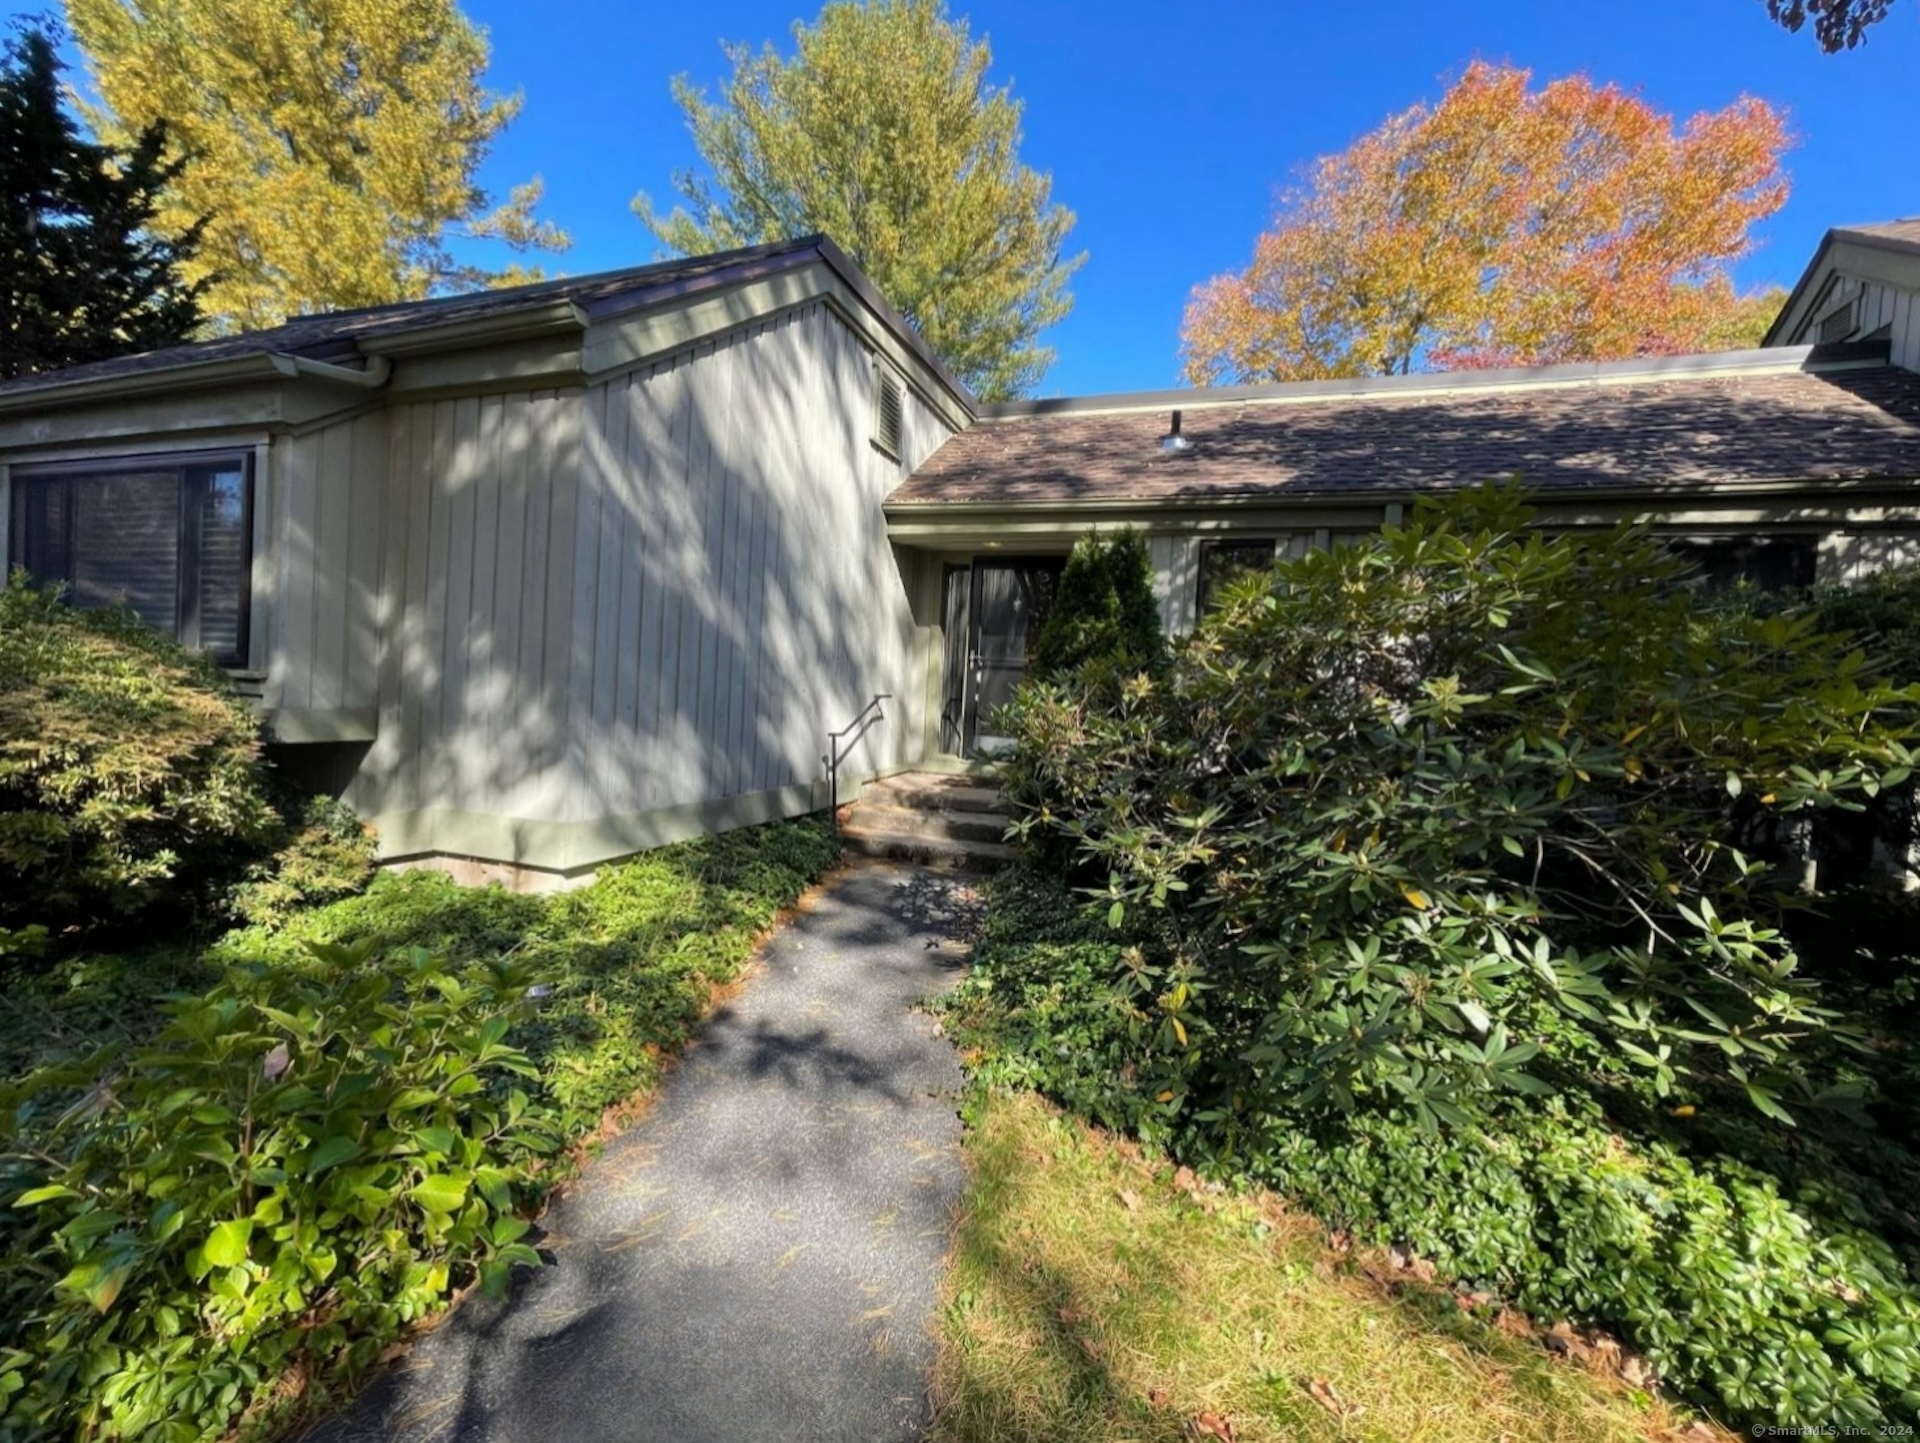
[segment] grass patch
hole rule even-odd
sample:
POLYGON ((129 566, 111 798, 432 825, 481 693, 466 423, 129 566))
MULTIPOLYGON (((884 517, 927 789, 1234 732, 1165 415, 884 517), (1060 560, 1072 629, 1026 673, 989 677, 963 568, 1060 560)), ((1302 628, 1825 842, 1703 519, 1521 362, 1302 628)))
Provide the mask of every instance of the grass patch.
POLYGON ((1657 1400, 1548 1355, 1538 1344, 1502 1334, 1437 1288, 1386 1286, 1330 1251, 1320 1225, 1263 1195, 1202 1192, 1187 1175, 1054 1109, 1030 1093, 982 1088, 976 1094, 968 1146, 973 1179, 945 1291, 937 1381, 936 1443, 1192 1440, 1214 1422, 1240 1440, 1371 1439, 1441 1443, 1517 1438, 1587 1443, 1722 1435, 1695 1431, 1657 1400))

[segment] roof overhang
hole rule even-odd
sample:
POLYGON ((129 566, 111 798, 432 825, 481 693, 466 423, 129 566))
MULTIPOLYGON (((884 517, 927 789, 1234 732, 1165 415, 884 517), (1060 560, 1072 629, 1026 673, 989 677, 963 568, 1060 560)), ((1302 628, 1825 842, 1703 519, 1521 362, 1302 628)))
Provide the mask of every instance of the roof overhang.
POLYGON ((342 391, 379 389, 393 377, 395 389, 415 394, 497 385, 584 384, 808 301, 825 300, 957 430, 973 422, 979 411, 977 400, 848 256, 826 237, 815 237, 770 254, 765 248, 692 276, 649 282, 638 276, 631 290, 584 301, 563 297, 439 323, 384 325, 329 344, 325 359, 266 348, 204 360, 185 355, 174 364, 64 380, 56 373, 36 383, 0 392, 0 417, 45 414, 126 401, 290 383, 342 391), (358 355, 364 366, 341 363, 358 355))
POLYGON ((143 397, 300 380, 322 385, 352 389, 383 382, 388 374, 385 363, 360 370, 264 350, 210 362, 190 362, 135 374, 95 377, 63 384, 58 382, 18 392, 0 392, 0 416, 64 409, 137 396, 143 397))
MULTIPOLYGON (((888 537, 897 544, 931 550, 1019 548, 1125 524, 1158 534, 1236 533, 1372 526, 1401 515, 1417 501, 1458 492, 1480 483, 1463 481, 1424 488, 1306 488, 1178 497, 1103 498, 1069 502, 1054 500, 887 503, 888 537)), ((1832 523, 1863 515, 1876 524, 1920 525, 1920 477, 1817 478, 1692 485, 1546 486, 1528 494, 1529 504, 1551 516, 1694 515, 1735 510, 1751 515, 1783 511, 1811 523, 1832 523)))
POLYGON ((1761 342, 1767 348, 1785 345, 1791 338, 1801 334, 1826 287, 1827 277, 1838 271, 1920 292, 1920 243, 1855 228, 1842 227, 1829 229, 1761 342))

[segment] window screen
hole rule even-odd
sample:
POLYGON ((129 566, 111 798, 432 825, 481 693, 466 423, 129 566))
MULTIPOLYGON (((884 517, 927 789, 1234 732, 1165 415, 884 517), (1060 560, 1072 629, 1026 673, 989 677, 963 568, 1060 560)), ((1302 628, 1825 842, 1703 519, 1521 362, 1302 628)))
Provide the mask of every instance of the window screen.
POLYGON ((80 466, 18 468, 12 473, 9 567, 22 567, 39 582, 64 583, 74 606, 94 608, 125 604, 145 622, 232 665, 244 661, 250 590, 250 475, 246 454, 181 458, 142 458, 80 466))

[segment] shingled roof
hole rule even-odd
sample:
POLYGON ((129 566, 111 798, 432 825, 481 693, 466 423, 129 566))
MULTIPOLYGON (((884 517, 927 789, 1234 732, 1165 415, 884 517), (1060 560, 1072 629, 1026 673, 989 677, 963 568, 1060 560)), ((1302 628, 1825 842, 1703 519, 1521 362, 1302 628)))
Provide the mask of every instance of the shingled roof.
POLYGON ((347 365, 411 336, 571 304, 584 322, 693 296, 822 261, 829 265, 944 382, 971 405, 972 396, 879 293, 862 271, 826 236, 814 235, 788 241, 574 277, 355 310, 332 311, 297 318, 282 325, 21 377, 0 384, 0 398, 267 356, 285 356, 347 365))
POLYGON ((889 498, 889 509, 930 508, 964 503, 1010 505, 1328 496, 1400 496, 1517 475, 1532 487, 1555 490, 1632 487, 1709 488, 1726 483, 1920 478, 1920 375, 1884 364, 1885 347, 1854 345, 1648 362, 1638 375, 1630 365, 1549 367, 1525 372, 1418 377, 1366 383, 1321 383, 1219 392, 1194 391, 1007 408, 950 439, 889 498), (1191 449, 1171 453, 1160 446, 1177 408, 1191 449))
POLYGON ((1837 228, 1831 233, 1836 238, 1854 240, 1883 247, 1920 252, 1920 216, 1883 222, 1856 225, 1837 228))

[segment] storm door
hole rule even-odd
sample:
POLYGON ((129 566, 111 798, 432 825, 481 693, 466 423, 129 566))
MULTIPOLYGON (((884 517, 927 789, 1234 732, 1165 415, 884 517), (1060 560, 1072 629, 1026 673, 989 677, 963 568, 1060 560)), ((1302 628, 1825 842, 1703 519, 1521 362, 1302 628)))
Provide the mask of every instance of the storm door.
POLYGON ((992 752, 1008 745, 1011 740, 995 730, 995 712, 1008 701, 1026 672, 1029 652, 1049 612, 1064 559, 1047 557, 1000 560, 977 560, 972 564, 968 616, 967 686, 962 731, 967 753, 992 752))

